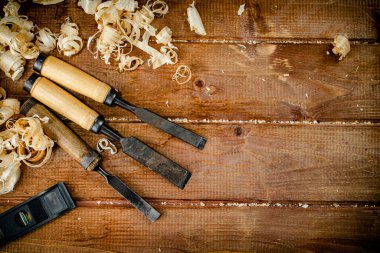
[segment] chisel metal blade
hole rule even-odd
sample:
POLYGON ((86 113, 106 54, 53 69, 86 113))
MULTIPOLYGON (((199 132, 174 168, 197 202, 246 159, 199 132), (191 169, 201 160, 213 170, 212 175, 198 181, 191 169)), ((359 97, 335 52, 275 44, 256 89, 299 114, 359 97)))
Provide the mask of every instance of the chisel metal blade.
POLYGON ((117 177, 112 175, 107 172, 102 168, 98 165, 95 169, 95 170, 106 179, 107 183, 111 186, 120 194, 126 199, 137 209, 146 217, 152 222, 156 220, 160 217, 160 213, 155 209, 140 196, 136 193, 117 177))
POLYGON ((130 156, 145 166, 159 174, 165 178, 170 182, 180 188, 183 189, 187 183, 191 176, 191 173, 182 167, 159 153, 134 137, 129 137, 125 138, 122 138, 120 142, 122 146, 123 152, 130 156))
POLYGON ((169 134, 184 141, 189 144, 199 149, 203 149, 207 141, 207 139, 166 119, 146 109, 134 106, 123 100, 119 98, 115 98, 114 103, 119 106, 130 111, 136 115, 140 120, 157 128, 160 129, 169 134))
POLYGON ((167 133, 188 143, 199 149, 203 149, 207 141, 205 138, 168 120, 146 109, 142 108, 136 108, 134 112, 137 117, 144 122, 162 130, 167 133))

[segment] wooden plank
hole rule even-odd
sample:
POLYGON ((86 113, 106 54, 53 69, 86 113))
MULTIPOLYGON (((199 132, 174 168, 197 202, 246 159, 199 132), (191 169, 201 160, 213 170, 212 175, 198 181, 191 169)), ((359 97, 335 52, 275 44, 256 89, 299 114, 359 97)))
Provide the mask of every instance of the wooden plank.
MULTIPOLYGON (((211 208, 168 208, 161 210, 164 215, 155 223, 151 224, 131 208, 93 208, 79 207, 56 220, 16 241, 2 248, 2 252, 50 252, 54 251, 65 252, 102 252, 107 251, 130 252, 274 252, 378 252, 380 248, 380 237, 379 208, 358 208, 354 209, 334 208, 277 208, 273 207, 211 208)), ((1 207, 1 212, 7 208, 1 207)))
MULTIPOLYGON (((305 202, 309 203, 330 202, 363 202, 380 201, 380 172, 379 168, 380 134, 378 126, 367 125, 279 125, 265 124, 261 125, 251 124, 201 125, 184 124, 185 126, 208 138, 208 142, 204 150, 200 151, 182 142, 144 124, 111 124, 123 134, 136 136, 160 152, 191 171, 193 175, 185 189, 180 190, 166 181, 158 175, 142 166, 121 152, 111 157, 107 153, 103 164, 105 169, 119 176, 145 198, 162 200, 227 200, 251 202, 261 201, 270 202, 305 202)), ((65 181, 71 189, 76 199, 102 201, 122 199, 104 181, 97 173, 86 172, 60 149, 53 153, 52 161, 46 166, 37 169, 25 168, 21 179, 13 192, 1 197, 2 202, 31 196, 37 191, 41 191, 59 181, 65 181)), ((76 131, 94 147, 97 139, 101 137, 74 127, 76 131)))
MULTIPOLYGON (((330 40, 338 34, 347 34, 350 39, 357 40, 367 40, 371 41, 378 40, 379 28, 378 21, 380 3, 375 0, 326 1, 308 0, 291 1, 279 0, 274 1, 266 0, 235 1, 231 0, 223 1, 214 0, 197 2, 196 6, 200 13, 207 32, 207 36, 201 37, 190 31, 186 15, 186 9, 192 1, 168 0, 170 11, 165 17, 156 19, 153 24, 159 28, 166 26, 172 27, 174 39, 183 40, 229 40, 242 41, 257 40, 262 41, 276 39, 286 42, 299 39, 304 40, 326 39, 330 40), (236 15, 240 4, 247 2, 245 12, 240 16, 236 15)), ((55 32, 59 32, 59 26, 68 15, 79 24, 84 38, 91 36, 96 30, 96 26, 93 16, 85 14, 81 8, 77 6, 77 0, 67 0, 63 3, 51 6, 44 6, 25 4, 21 13, 27 13, 28 16, 36 21, 39 27, 49 26, 55 32)))
MULTIPOLYGON (((194 73, 191 82, 184 85, 179 85, 172 81, 171 77, 177 66, 167 66, 154 71, 146 66, 134 72, 119 74, 113 66, 105 65, 101 60, 94 60, 87 50, 67 61, 117 88, 129 102, 145 107, 170 118, 186 118, 194 120, 211 119, 245 120, 260 119, 271 121, 276 120, 361 121, 380 121, 380 108, 379 103, 380 93, 379 84, 380 52, 379 45, 353 45, 350 54, 342 61, 337 61, 333 55, 326 55, 327 45, 281 45, 267 44, 249 45, 209 44, 180 44, 180 64, 188 64, 194 73)), ((88 104, 103 114, 110 120, 119 121, 137 120, 133 115, 119 108, 110 109, 93 101, 86 100, 88 104)), ((3 85, 11 96, 19 96, 27 94, 22 89, 22 84, 31 73, 30 65, 22 80, 15 85, 9 78, 0 79, 3 85)))

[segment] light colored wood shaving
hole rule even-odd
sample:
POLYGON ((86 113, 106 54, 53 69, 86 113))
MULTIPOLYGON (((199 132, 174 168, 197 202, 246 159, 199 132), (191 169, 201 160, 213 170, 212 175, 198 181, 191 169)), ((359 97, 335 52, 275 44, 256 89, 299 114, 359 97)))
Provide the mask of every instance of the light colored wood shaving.
POLYGON ((108 150, 111 154, 112 155, 116 154, 118 150, 117 149, 115 145, 109 140, 106 138, 102 138, 101 140, 100 138, 97 144, 97 151, 101 153, 102 152, 106 150, 108 150))
POLYGON ((172 77, 172 80, 176 81, 179 84, 184 84, 190 81, 192 76, 192 75, 191 71, 189 67, 185 65, 180 65, 177 69, 175 73, 172 77))

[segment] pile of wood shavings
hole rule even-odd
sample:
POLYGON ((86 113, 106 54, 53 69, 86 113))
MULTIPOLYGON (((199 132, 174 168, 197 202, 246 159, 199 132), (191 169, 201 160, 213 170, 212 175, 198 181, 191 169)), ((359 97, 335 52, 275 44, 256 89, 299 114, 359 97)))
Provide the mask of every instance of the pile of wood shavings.
POLYGON ((172 44, 172 32, 169 27, 165 27, 158 31, 152 24, 155 18, 163 16, 168 13, 169 9, 168 5, 162 0, 148 1, 140 9, 137 1, 131 0, 117 0, 104 2, 93 0, 79 0, 78 5, 82 7, 86 13, 93 14, 98 26, 99 31, 89 38, 87 45, 88 50, 94 55, 94 58, 100 58, 107 64, 111 64, 111 60, 117 63, 119 72, 135 70, 144 63, 144 60, 137 56, 132 56, 133 48, 136 47, 148 54, 150 57, 147 62, 149 66, 155 69, 166 64, 176 64, 178 61, 177 47, 172 44), (150 46, 149 41, 154 36, 157 44, 162 46, 158 50, 150 46))
POLYGON ((18 100, 6 98, 6 94, 4 89, 0 88, 2 99, 0 102, 0 123, 2 124, 6 121, 6 129, 0 133, 0 195, 7 193, 12 191, 20 176, 20 170, 21 162, 31 167, 41 167, 49 161, 54 143, 49 137, 44 134, 41 123, 45 123, 49 119, 45 118, 41 119, 35 116, 20 118, 16 120, 9 120, 14 114, 18 114, 20 109, 20 104, 18 100))
MULTIPOLYGON (((9 0, 3 9, 5 16, 0 18, 0 69, 9 77, 14 81, 20 79, 24 71, 24 67, 27 59, 35 59, 40 52, 48 53, 56 48, 58 38, 58 50, 68 57, 79 52, 82 47, 82 40, 79 36, 79 30, 77 25, 67 20, 62 26, 60 35, 53 34, 50 29, 46 28, 39 29, 33 22, 29 20, 27 16, 19 14, 20 4, 14 0, 9 0)), ((35 0, 34 2, 42 4, 54 4, 63 1, 55 0, 35 0)))

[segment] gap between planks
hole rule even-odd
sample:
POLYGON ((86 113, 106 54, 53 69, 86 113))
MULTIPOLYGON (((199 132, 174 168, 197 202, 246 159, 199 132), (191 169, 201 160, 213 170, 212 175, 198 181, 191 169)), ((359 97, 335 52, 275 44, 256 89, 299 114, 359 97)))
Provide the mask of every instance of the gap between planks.
MULTIPOLYGON (((330 201, 322 202, 309 202, 305 201, 299 202, 294 201, 290 202, 278 202, 242 201, 232 201, 194 200, 159 200, 145 199, 154 206, 186 208, 214 208, 227 207, 235 208, 246 207, 263 208, 267 207, 284 208, 304 208, 302 209, 311 208, 363 208, 376 208, 380 207, 380 202, 334 202, 330 201)), ((125 207, 132 208, 132 205, 127 200, 117 199, 110 199, 106 200, 102 199, 96 200, 75 199, 74 197, 77 207, 125 207)), ((0 206, 13 206, 21 203, 28 198, 13 198, 11 199, 0 199, 0 206)))
MULTIPOLYGON (((218 39, 198 39, 194 40, 178 39, 173 38, 173 43, 182 43, 205 44, 245 44, 249 45, 262 44, 309 44, 313 45, 317 44, 332 44, 335 38, 327 39, 289 39, 285 38, 267 39, 262 39, 258 38, 254 40, 240 40, 218 39)), ((351 45, 380 45, 379 41, 375 40, 368 40, 364 39, 362 40, 349 40, 351 45)))

